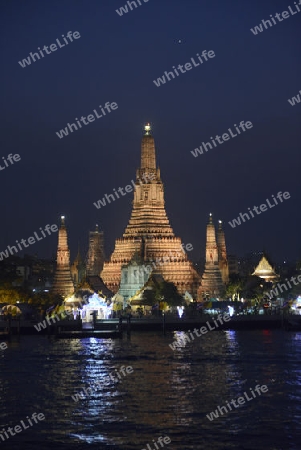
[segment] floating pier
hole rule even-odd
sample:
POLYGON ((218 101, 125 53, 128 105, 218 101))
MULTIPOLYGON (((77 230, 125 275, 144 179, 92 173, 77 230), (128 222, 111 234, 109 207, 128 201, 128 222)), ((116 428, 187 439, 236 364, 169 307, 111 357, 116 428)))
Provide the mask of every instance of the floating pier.
POLYGON ((122 331, 115 330, 109 331, 111 330, 92 330, 70 331, 65 331, 57 330, 57 332, 54 336, 58 339, 75 339, 90 338, 92 337, 100 339, 110 339, 108 338, 115 339, 121 339, 122 337, 122 331))

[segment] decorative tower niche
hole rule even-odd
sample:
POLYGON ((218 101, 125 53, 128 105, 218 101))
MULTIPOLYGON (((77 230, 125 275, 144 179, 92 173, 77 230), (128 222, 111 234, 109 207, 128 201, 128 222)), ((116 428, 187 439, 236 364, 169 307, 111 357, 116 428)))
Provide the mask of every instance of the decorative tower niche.
POLYGON ((70 267, 70 254, 68 244, 67 231, 65 225, 65 216, 61 216, 61 226, 58 233, 57 265, 53 283, 52 292, 56 294, 60 294, 65 297, 72 294, 74 291, 74 287, 71 276, 70 267))

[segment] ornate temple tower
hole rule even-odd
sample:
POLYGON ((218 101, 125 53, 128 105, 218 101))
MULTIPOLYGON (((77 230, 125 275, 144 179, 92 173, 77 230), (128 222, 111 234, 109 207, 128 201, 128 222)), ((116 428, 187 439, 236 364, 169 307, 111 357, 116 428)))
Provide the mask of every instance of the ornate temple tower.
POLYGON ((219 297, 223 295, 225 288, 222 278, 221 272, 219 266, 219 253, 216 241, 215 227, 214 227, 212 219, 212 215, 210 212, 209 222, 207 226, 206 251, 206 258, 205 269, 202 278, 202 282, 200 290, 203 296, 215 297, 219 297))
POLYGON ((219 266, 221 273, 223 282, 226 284, 229 282, 229 270, 227 256, 226 246, 225 239, 225 235, 222 226, 222 222, 220 219, 219 222, 217 236, 218 254, 219 266))
POLYGON ((74 287, 71 276, 70 267, 70 254, 68 246, 67 235, 67 231, 65 225, 65 217, 61 215, 61 226, 58 233, 57 265, 52 289, 52 293, 60 294, 64 296, 68 296, 74 292, 74 287))
POLYGON ((177 287, 180 293, 187 291, 195 295, 200 281, 200 277, 193 267, 192 263, 188 261, 187 255, 181 247, 181 239, 175 236, 166 214, 164 198, 164 187, 160 175, 160 170, 156 165, 156 159, 154 139, 151 135, 151 127, 147 123, 141 145, 141 164, 136 174, 136 181, 134 192, 133 207, 129 223, 121 239, 116 240, 115 249, 109 262, 105 263, 101 276, 106 285, 114 292, 118 291, 121 275, 121 267, 129 263, 134 255, 138 254, 143 264, 149 264, 154 261, 165 258, 166 263, 157 264, 152 273, 162 275, 165 280, 173 282, 177 287))
POLYGON ((104 256, 104 239, 103 232, 98 230, 98 226, 96 223, 96 227, 95 231, 90 231, 89 236, 89 247, 87 259, 87 276, 99 276, 101 271, 102 271, 105 257, 104 256))

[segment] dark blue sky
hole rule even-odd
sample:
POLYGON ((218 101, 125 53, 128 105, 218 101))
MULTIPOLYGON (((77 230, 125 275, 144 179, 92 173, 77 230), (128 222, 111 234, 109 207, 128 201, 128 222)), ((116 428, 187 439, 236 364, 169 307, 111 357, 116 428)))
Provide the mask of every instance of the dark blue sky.
MULTIPOLYGON (((0 240, 0 252, 22 238, 26 239, 41 227, 59 222, 61 213, 67 216, 71 254, 74 259, 78 241, 86 251, 89 231, 98 222, 105 233, 107 256, 111 253, 116 238, 121 237, 130 216, 132 193, 99 210, 92 203, 133 179, 140 162, 140 143, 144 121, 152 122, 157 151, 157 158, 165 188, 166 209, 175 233, 186 243, 193 243, 192 259, 204 254, 206 225, 209 212, 224 222, 228 251, 240 255, 252 250, 266 249, 276 260, 300 258, 300 173, 301 103, 292 107, 287 100, 297 95, 301 87, 300 39, 301 13, 296 14, 255 36, 249 31, 263 19, 294 6, 294 2, 287 0, 246 1, 152 0, 121 17, 114 11, 125 4, 125 0, 49 1, 1 1, 1 86, 3 90, 1 110, 1 156, 19 153, 22 160, 0 172, 2 191, 0 202, 2 221, 0 240), (290 191, 291 199, 234 229, 226 223, 255 205, 259 205, 279 191, 290 191), (212 136, 221 135, 241 120, 253 122, 252 129, 195 159, 190 152, 212 136), (109 100, 119 105, 117 110, 62 139, 55 133, 77 117, 86 116, 109 100), (216 57, 158 88, 152 82, 175 65, 184 64, 204 50, 214 50, 216 57), (22 69, 18 62, 45 45, 49 46, 69 31, 79 31, 81 38, 22 69)), ((57 248, 57 234, 30 247, 30 252, 49 258, 57 248)))

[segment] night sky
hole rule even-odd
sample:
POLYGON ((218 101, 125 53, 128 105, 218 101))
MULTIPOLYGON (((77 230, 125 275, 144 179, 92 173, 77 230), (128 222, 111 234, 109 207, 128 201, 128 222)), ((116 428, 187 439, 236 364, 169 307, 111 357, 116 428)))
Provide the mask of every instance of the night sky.
MULTIPOLYGON (((130 184, 140 163, 140 146, 144 122, 151 121, 157 152, 157 160, 165 187, 166 210, 175 234, 195 247, 190 259, 197 260, 204 254, 206 226, 209 212, 224 222, 228 252, 238 255, 265 248, 276 261, 301 258, 300 227, 300 173, 301 103, 292 106, 287 102, 301 90, 300 40, 301 12, 254 36, 249 29, 294 5, 294 0, 228 0, 152 0, 120 17, 115 10, 126 4, 125 0, 53 1, 49 2, 2 0, 1 5, 1 86, 3 90, 1 110, 1 156, 18 153, 22 159, 0 172, 2 191, 0 203, 1 218, 0 252, 22 238, 26 239, 45 225, 59 223, 60 214, 66 214, 72 261, 75 256, 79 240, 83 254, 87 251, 88 233, 98 223, 104 231, 107 257, 113 251, 115 239, 121 237, 130 217, 133 194, 129 194, 97 211, 93 204, 107 193, 130 184), (194 159, 190 152, 213 136, 220 135, 243 120, 253 122, 253 128, 194 159), (152 82, 174 66, 186 63, 204 50, 216 52, 214 58, 158 88, 152 82), (280 191, 291 193, 290 199, 233 229, 228 222, 255 205, 259 206, 280 191), (118 109, 61 139, 55 134, 78 117, 86 116, 107 102, 117 102, 118 109), (79 31, 80 38, 24 68, 17 63, 45 45, 49 46, 69 31, 79 31)), ((29 253, 49 258, 56 252, 57 233, 29 247, 29 253)))

